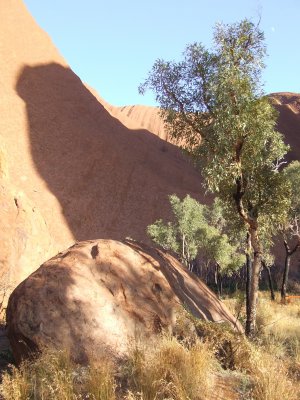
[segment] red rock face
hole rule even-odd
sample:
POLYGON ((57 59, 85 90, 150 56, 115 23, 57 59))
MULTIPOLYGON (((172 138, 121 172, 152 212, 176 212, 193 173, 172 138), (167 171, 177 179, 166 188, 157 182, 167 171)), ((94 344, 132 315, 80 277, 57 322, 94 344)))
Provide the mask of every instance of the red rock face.
MULTIPOLYGON (((48 256, 49 251, 53 254, 77 240, 90 239, 99 237, 121 239, 127 236, 146 241, 145 227, 159 217, 168 217, 170 212, 166 196, 173 193, 184 196, 188 193, 197 198, 203 198, 199 175, 175 146, 167 143, 144 129, 130 129, 111 115, 71 70, 56 50, 49 38, 37 25, 19 0, 10 0, 0 3, 0 42, 8 45, 1 48, 0 67, 0 84, 2 92, 0 107, 1 114, 0 125, 3 147, 7 155, 7 166, 13 193, 9 206, 15 212, 13 196, 20 194, 28 199, 28 203, 39 213, 46 226, 52 241, 51 249, 43 244, 44 231, 40 231, 40 238, 36 242, 44 256, 37 261, 34 255, 28 261, 28 269, 35 270, 48 256)), ((5 260, 3 268, 15 270, 15 264, 5 260)), ((15 234, 6 238, 15 245, 17 240, 15 234)), ((3 220, 0 208, 0 225, 3 220)), ((28 213, 28 225, 32 218, 28 213)), ((16 282, 22 280, 16 276, 16 282)), ((12 212, 10 218, 15 218, 12 212)))
POLYGON ((284 136, 286 143, 290 145, 291 149, 287 156, 288 161, 295 160, 300 160, 300 93, 275 93, 270 95, 271 99, 273 99, 274 108, 275 107, 279 113, 278 118, 278 124, 277 128, 284 136))
POLYGON ((8 334, 16 360, 19 361, 31 352, 48 346, 67 350, 76 361, 83 363, 97 359, 105 352, 117 357, 127 354, 129 344, 136 338, 149 337, 163 329, 173 331, 176 325, 176 319, 184 306, 198 318, 218 322, 227 322, 240 331, 241 326, 205 284, 169 254, 132 241, 121 242, 109 240, 98 240, 78 243, 45 263, 15 289, 10 298, 7 310, 7 318, 8 334))
POLYGON ((129 128, 133 129, 140 128, 146 129, 162 139, 172 143, 172 139, 169 135, 165 127, 158 108, 154 107, 140 105, 136 105, 120 107, 116 107, 109 105, 107 108, 110 113, 121 121, 125 125, 129 128))
MULTIPOLYGON (((47 34, 39 28, 20 0, 6 0, 0 2, 0 86, 1 90, 0 109, 0 124, 1 148, 5 152, 9 182, 1 179, 3 201, 0 208, 1 247, 27 249, 25 267, 23 250, 17 251, 14 258, 6 255, 1 261, 1 270, 9 272, 15 283, 20 282, 24 275, 36 269, 45 259, 78 240, 94 239, 98 237, 120 239, 127 236, 148 242, 145 232, 146 226, 159 218, 170 218, 170 212, 167 196, 173 192, 183 198, 187 193, 201 201, 205 201, 200 175, 183 156, 177 147, 157 137, 167 138, 156 109, 139 106, 126 107, 121 109, 114 108, 92 94, 73 72, 55 48, 47 34), (21 215, 25 222, 26 228, 13 229, 16 212, 15 198, 25 199, 21 215), (26 273, 17 272, 23 262, 26 273)), ((292 145, 291 157, 299 159, 299 96, 294 94, 276 94, 275 98, 280 112, 279 129, 286 134, 286 141, 292 145)))
MULTIPOLYGON (((278 111, 278 121, 277 128, 284 136, 285 142, 291 146, 291 150, 287 156, 287 160, 300 160, 300 93, 272 93, 270 97, 276 110, 278 111)), ((95 94, 97 98, 101 101, 109 112, 127 126, 132 129, 145 128, 159 137, 172 143, 172 139, 168 134, 161 119, 158 108, 139 105, 126 106, 122 107, 115 107, 105 103, 105 101, 95 94)))

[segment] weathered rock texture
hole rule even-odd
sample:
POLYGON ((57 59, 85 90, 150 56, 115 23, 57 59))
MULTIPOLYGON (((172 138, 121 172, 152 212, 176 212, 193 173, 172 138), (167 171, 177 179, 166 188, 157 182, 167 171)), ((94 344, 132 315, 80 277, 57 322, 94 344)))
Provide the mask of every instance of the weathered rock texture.
POLYGON ((83 363, 91 359, 97 359, 103 352, 118 356, 127 352, 129 342, 138 337, 159 332, 163 329, 172 330, 176 322, 176 317, 183 305, 197 317, 216 322, 226 321, 241 330, 240 326, 226 308, 206 286, 169 254, 132 241, 121 242, 109 240, 98 240, 78 243, 48 261, 18 286, 10 297, 7 312, 8 335, 11 343, 14 355, 18 361, 30 351, 49 345, 56 348, 68 350, 74 359, 83 363))

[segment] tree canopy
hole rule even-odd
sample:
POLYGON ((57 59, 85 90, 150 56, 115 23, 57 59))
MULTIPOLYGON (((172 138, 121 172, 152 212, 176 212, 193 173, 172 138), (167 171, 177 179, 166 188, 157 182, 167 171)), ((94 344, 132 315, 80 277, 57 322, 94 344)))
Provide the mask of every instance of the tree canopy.
POLYGON ((174 222, 166 222, 159 220, 148 226, 147 232, 153 241, 167 250, 171 250, 179 254, 182 261, 189 267, 198 255, 198 259, 204 263, 212 262, 218 264, 221 273, 225 273, 229 274, 243 265, 244 261, 244 256, 237 251, 237 245, 231 243, 228 236, 222 230, 224 223, 221 227, 219 219, 215 217, 219 212, 216 202, 210 207, 201 204, 187 195, 182 201, 175 195, 170 195, 169 199, 174 217, 174 222), (215 224, 211 224, 214 220, 215 224))
POLYGON ((276 114, 268 98, 262 95, 261 72, 264 66, 264 58, 266 51, 263 32, 249 20, 244 20, 232 25, 217 24, 214 33, 214 46, 210 51, 201 44, 195 43, 186 48, 182 61, 176 62, 156 61, 145 83, 139 87, 142 93, 150 87, 156 94, 156 98, 161 107, 163 117, 171 134, 192 156, 201 169, 206 188, 220 197, 226 205, 227 213, 231 218, 243 223, 250 237, 253 257, 253 267, 251 276, 250 305, 246 327, 247 333, 252 334, 255 328, 258 281, 263 249, 260 237, 272 236, 286 218, 290 203, 290 184, 279 171, 280 161, 285 155, 288 149, 280 133, 276 131, 276 114))

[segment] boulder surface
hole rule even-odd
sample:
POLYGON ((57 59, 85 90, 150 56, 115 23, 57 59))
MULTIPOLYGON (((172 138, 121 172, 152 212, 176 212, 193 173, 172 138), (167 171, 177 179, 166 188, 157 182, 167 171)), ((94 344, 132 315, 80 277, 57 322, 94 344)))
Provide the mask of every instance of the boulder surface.
POLYGON ((15 358, 19 361, 33 351, 49 346, 59 349, 66 349, 77 362, 83 363, 99 359, 104 352, 117 358, 127 353, 130 342, 137 337, 148 337, 165 329, 171 332, 175 326, 177 316, 183 306, 195 316, 206 320, 218 322, 226 321, 242 332, 241 327, 226 308, 199 278, 191 273, 171 255, 163 251, 132 241, 103 240, 80 242, 54 257, 45 263, 18 286, 10 296, 7 312, 8 335, 15 358))

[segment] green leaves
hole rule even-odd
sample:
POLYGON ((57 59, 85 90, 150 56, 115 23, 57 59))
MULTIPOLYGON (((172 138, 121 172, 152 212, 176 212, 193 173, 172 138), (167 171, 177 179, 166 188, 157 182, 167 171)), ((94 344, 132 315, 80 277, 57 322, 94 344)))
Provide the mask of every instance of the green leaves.
POLYGON ((165 223, 160 219, 147 228, 147 232, 153 241, 167 250, 172 250, 180 255, 183 262, 188 266, 197 256, 204 265, 210 262, 217 263, 223 272, 227 272, 240 267, 244 262, 244 256, 238 253, 236 245, 232 245, 227 235, 223 232, 225 221, 222 215, 222 209, 219 201, 217 199, 212 207, 204 206, 187 195, 182 201, 175 195, 170 195, 169 199, 174 216, 174 222, 169 222, 165 223))
POLYGON ((182 259, 185 263, 189 264, 197 255, 199 247, 199 241, 201 237, 200 233, 206 223, 203 214, 205 207, 189 196, 187 196, 182 201, 175 195, 170 195, 169 199, 174 216, 174 222, 163 223, 163 220, 158 220, 147 228, 147 232, 153 241, 168 250, 172 250, 177 253, 180 253, 182 259))
POLYGON ((289 183, 291 190, 290 189, 291 200, 290 216, 295 216, 297 213, 300 218, 300 162, 298 161, 293 161, 283 170, 283 174, 285 179, 287 180, 287 184, 289 183))
POLYGON ((172 250, 177 253, 179 250, 179 244, 177 243, 175 226, 170 222, 166 224, 161 220, 157 220, 154 224, 147 226, 147 233, 155 243, 161 245, 164 249, 168 250, 172 250))

